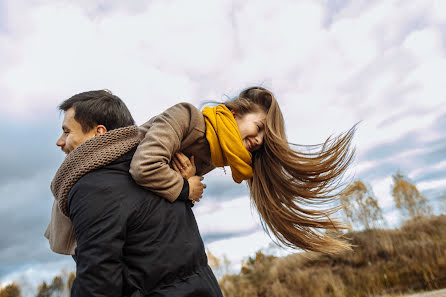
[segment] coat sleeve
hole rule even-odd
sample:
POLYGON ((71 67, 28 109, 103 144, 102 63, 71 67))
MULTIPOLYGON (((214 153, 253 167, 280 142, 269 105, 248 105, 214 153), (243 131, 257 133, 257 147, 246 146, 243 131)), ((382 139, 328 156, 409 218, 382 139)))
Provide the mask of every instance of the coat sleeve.
POLYGON ((71 189, 68 199, 69 214, 75 233, 77 244, 75 255, 76 265, 76 277, 72 289, 72 297, 122 296, 123 282, 122 275, 124 266, 121 258, 126 234, 126 208, 120 206, 123 200, 122 194, 118 194, 109 187, 96 183, 79 182, 71 189))
POLYGON ((192 105, 187 103, 181 103, 173 106, 143 125, 140 129, 143 133, 143 137, 133 157, 130 168, 130 172, 135 182, 166 199, 172 202, 179 198, 184 199, 188 199, 188 194, 183 190, 186 186, 181 175, 170 167, 170 163, 174 154, 180 150, 182 141, 194 128, 195 123, 202 117, 201 112, 192 105))

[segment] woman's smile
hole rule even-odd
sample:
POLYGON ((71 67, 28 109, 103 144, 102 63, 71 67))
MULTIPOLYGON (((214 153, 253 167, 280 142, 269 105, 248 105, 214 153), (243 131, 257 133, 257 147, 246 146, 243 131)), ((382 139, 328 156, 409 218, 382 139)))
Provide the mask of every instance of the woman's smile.
POLYGON ((266 112, 260 109, 260 110, 253 112, 247 113, 239 116, 236 112, 233 112, 239 131, 241 138, 245 147, 248 151, 253 152, 259 149, 263 143, 264 132, 264 128, 266 119, 266 112))

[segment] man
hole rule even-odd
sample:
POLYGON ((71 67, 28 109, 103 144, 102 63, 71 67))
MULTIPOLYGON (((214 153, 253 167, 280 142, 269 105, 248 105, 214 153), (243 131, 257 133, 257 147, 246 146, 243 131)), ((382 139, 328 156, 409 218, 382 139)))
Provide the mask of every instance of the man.
POLYGON ((68 155, 52 180, 51 189, 56 198, 50 224, 45 235, 49 238, 51 248, 58 253, 73 254, 76 262, 76 278, 73 284, 71 296, 195 296, 222 296, 218 283, 208 265, 203 243, 188 199, 189 187, 186 179, 179 199, 173 204, 136 184, 128 172, 131 160, 139 140, 132 116, 123 102, 107 90, 80 93, 64 101, 59 108, 65 112, 62 128, 62 134, 56 144, 68 155))

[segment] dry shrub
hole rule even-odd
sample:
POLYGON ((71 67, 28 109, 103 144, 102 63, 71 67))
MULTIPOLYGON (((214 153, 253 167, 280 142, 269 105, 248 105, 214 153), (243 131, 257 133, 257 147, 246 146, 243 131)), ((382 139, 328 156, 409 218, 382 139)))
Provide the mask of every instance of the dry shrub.
MULTIPOLYGON (((274 281, 271 287, 271 295, 279 297, 291 297, 293 296, 292 292, 290 292, 286 285, 277 280, 275 281, 274 281)), ((268 296, 267 294, 266 296, 268 296)))
MULTIPOLYGON (((341 278, 337 275, 333 273, 329 267, 313 267, 305 269, 298 270, 291 274, 284 280, 283 285, 288 288, 291 296, 312 296, 317 297, 334 296, 338 297, 345 296, 345 287, 341 278)), ((265 296, 276 296, 276 295, 273 289, 265 296)))
POLYGON ((229 296, 250 297, 258 297, 257 291, 253 283, 237 275, 226 275, 220 280, 219 284, 223 293, 225 297, 229 296))

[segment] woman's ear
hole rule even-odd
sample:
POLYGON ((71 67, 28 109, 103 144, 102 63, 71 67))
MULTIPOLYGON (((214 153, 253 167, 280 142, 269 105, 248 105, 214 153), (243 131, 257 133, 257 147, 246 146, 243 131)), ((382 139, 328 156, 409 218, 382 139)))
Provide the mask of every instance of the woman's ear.
POLYGON ((236 116, 236 112, 233 108, 231 111, 232 115, 233 113, 234 119, 236 116))

